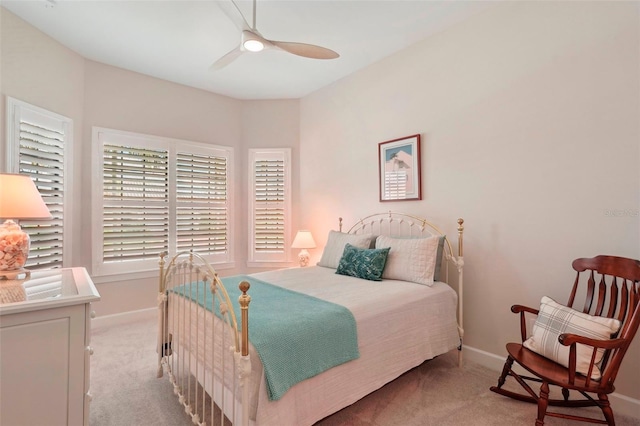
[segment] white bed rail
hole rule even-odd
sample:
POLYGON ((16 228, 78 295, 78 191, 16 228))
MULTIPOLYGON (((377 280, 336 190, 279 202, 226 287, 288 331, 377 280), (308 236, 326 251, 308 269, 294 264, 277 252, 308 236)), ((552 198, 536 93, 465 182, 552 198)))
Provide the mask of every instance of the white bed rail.
POLYGON ((247 425, 249 421, 249 390, 248 379, 251 369, 249 354, 248 328, 249 284, 244 280, 239 287, 242 293, 239 298, 241 314, 240 327, 227 291, 215 271, 202 256, 192 252, 181 252, 166 263, 166 252, 160 255, 160 273, 158 303, 158 365, 157 376, 161 378, 166 370, 178 400, 195 425, 247 425), (206 313, 208 303, 211 311, 216 309, 221 321, 208 322, 206 318, 212 316, 206 313), (190 298, 202 300, 202 304, 189 302, 190 298))
MULTIPOLYGON (((463 253, 463 243, 464 221, 461 217, 457 220, 458 250, 456 255, 448 238, 437 226, 423 218, 403 213, 388 211, 367 216, 357 221, 347 232, 351 234, 363 234, 382 235, 401 238, 411 238, 436 236, 445 237, 442 260, 444 264, 441 268, 441 280, 451 285, 449 278, 449 265, 456 267, 458 274, 457 292, 458 298, 458 331, 460 338, 460 345, 458 349, 458 363, 461 367, 463 361, 462 346, 464 334, 463 321, 463 268, 464 264, 463 253), (442 270, 444 270, 444 279, 442 279, 442 270)), ((343 233, 343 218, 339 217, 339 230, 343 233)))

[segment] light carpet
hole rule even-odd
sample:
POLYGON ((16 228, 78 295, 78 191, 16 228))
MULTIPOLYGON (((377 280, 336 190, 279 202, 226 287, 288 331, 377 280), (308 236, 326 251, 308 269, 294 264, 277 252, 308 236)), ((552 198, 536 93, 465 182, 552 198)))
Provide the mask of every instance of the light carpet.
MULTIPOLYGON (((537 406, 512 400, 489 391, 489 387, 495 384, 499 373, 471 362, 466 362, 462 368, 457 367, 457 355, 454 351, 422 364, 354 404, 318 422, 315 426, 430 426, 467 425, 490 426, 534 425, 537 406)), ((93 398, 90 415, 90 426, 187 426, 193 424, 176 400, 167 377, 156 379, 157 354, 155 349, 156 339, 156 319, 151 310, 148 315, 113 325, 101 325, 100 321, 96 321, 92 332, 91 391, 93 398)), ((620 426, 640 426, 640 420, 616 414, 616 423, 620 426)), ((586 424, 548 417, 545 425, 569 425, 586 424)))

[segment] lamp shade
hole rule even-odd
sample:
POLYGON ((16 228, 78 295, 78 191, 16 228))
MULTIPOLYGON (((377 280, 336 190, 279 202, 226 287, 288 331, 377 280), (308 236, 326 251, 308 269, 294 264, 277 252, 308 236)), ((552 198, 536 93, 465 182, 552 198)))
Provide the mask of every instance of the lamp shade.
POLYGON ((27 175, 15 174, 6 174, 0 173, 0 218, 5 219, 17 219, 21 220, 44 219, 50 219, 52 216, 31 178, 27 175))
POLYGON ((294 248, 306 249, 311 248, 315 248, 316 246, 315 242, 310 231, 306 230, 298 231, 296 236, 291 247, 294 248))

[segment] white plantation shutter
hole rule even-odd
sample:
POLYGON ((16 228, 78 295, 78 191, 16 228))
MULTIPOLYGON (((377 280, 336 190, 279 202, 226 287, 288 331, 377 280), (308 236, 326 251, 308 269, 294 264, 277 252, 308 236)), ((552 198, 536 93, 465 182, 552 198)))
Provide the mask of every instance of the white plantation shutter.
POLYGON ((51 213, 52 220, 20 221, 22 229, 29 234, 31 242, 29 256, 25 266, 32 270, 44 268, 63 268, 65 239, 65 221, 69 222, 69 217, 65 218, 65 203, 69 197, 69 191, 65 190, 65 176, 71 175, 65 168, 65 157, 70 156, 70 148, 72 129, 72 120, 59 115, 8 97, 7 104, 9 134, 7 151, 8 171, 31 176, 51 213))
POLYGON ((169 210, 168 201, 168 151, 160 149, 144 149, 105 143, 103 149, 103 196, 104 200, 103 217, 103 244, 102 261, 106 263, 139 260, 157 259, 158 253, 168 249, 169 210))
POLYGON ((285 186, 284 182, 285 174, 285 164, 284 159, 266 159, 256 161, 254 165, 255 181, 254 185, 255 197, 255 209, 254 226, 255 240, 254 249, 258 252, 284 252, 285 210, 285 186))
POLYGON ((99 275, 156 270, 160 252, 167 251, 172 255, 180 251, 193 249, 218 267, 224 267, 232 261, 230 246, 231 236, 231 224, 228 212, 231 200, 229 179, 232 151, 227 148, 94 127, 94 142, 100 155, 96 169, 102 173, 95 175, 94 218, 99 218, 99 224, 94 226, 94 242, 94 274, 99 275))
POLYGON ((260 150, 254 149, 249 152, 250 178, 250 226, 249 263, 256 263, 285 262, 289 261, 290 245, 290 208, 291 204, 290 149, 276 149, 260 150))
POLYGON ((180 152, 177 155, 177 187, 176 191, 177 205, 177 251, 187 250, 192 248, 199 253, 214 254, 225 254, 228 250, 228 216, 227 201, 228 197, 227 176, 227 158, 218 156, 180 152))

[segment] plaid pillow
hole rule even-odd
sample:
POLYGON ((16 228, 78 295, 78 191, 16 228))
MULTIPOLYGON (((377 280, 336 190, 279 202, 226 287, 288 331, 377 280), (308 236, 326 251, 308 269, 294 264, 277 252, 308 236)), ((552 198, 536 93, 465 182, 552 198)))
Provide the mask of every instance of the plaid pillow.
MULTIPOLYGON (((610 339, 612 335, 617 332, 621 325, 620 321, 603 317, 593 316, 580 312, 559 304, 550 298, 545 296, 541 300, 541 304, 539 314, 534 324, 531 337, 524 342, 523 346, 568 368, 569 360, 569 346, 562 345, 558 340, 560 334, 569 333, 600 340, 610 339)), ((576 349, 576 371, 584 375, 588 373, 592 352, 592 347, 578 343, 576 349)), ((604 350, 598 348, 595 361, 596 365, 592 372, 591 379, 600 380, 601 372, 597 365, 602 361, 604 350)))

